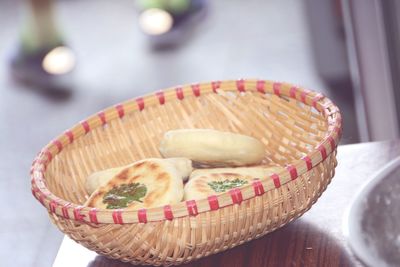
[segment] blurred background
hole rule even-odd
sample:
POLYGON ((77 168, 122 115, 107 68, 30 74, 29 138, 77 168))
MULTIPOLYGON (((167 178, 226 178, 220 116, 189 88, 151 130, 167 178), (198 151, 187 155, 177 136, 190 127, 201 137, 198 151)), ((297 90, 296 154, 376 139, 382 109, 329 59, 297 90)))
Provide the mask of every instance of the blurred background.
MULTIPOLYGON (((250 0, 246 1, 164 0, 23 0, 0 0, 0 144, 3 148, 0 154, 0 188, 12 188, 1 195, 5 199, 12 199, 17 192, 30 200, 29 167, 36 153, 51 139, 80 120, 104 108, 124 100, 170 86, 203 81, 246 78, 256 78, 289 82, 326 94, 340 107, 344 118, 343 144, 398 138, 400 92, 396 89, 399 83, 400 2, 393 0, 382 1, 332 0, 250 0)), ((50 263, 61 239, 61 234, 49 225, 43 209, 33 201, 15 203, 15 208, 23 211, 21 237, 8 236, 6 227, 14 227, 15 216, 1 217, 3 225, 0 238, 13 246, 23 247, 25 237, 37 243, 37 252, 33 251, 31 244, 25 250, 35 256, 43 242, 54 242, 54 251, 42 251, 40 257, 48 257, 50 263)), ((27 265, 34 265, 27 257, 16 259, 27 265)))

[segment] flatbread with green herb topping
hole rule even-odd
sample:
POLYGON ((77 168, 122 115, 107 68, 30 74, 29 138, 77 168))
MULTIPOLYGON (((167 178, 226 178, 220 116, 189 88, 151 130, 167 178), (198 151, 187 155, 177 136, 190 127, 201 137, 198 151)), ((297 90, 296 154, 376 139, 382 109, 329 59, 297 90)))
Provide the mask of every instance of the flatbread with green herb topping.
POLYGON ((215 195, 223 193, 230 190, 230 189, 239 187, 250 184, 254 181, 255 177, 250 175, 245 175, 237 173, 207 173, 209 174, 199 175, 189 180, 186 184, 184 188, 184 200, 193 200, 206 198, 211 195, 215 195))
POLYGON ((188 175, 191 170, 191 165, 178 161, 174 161, 162 159, 147 159, 136 162, 124 168, 103 185, 93 192, 85 204, 85 206, 107 209, 123 209, 134 210, 144 208, 156 207, 181 202, 183 195, 183 182, 182 177, 188 175))
POLYGON ((186 200, 206 198, 208 196, 225 192, 232 188, 239 187, 249 184, 255 179, 259 179, 267 177, 274 173, 280 172, 281 167, 277 165, 261 165, 256 167, 246 167, 224 168, 197 169, 192 172, 190 176, 189 181, 184 188, 184 199, 186 200))
MULTIPOLYGON (((120 172, 132 164, 125 166, 107 169, 93 173, 87 177, 85 184, 85 189, 89 195, 93 193, 99 187, 104 185, 120 172)), ((185 182, 193 169, 192 166, 192 161, 186 158, 169 158, 167 159, 156 159, 161 161, 168 162, 174 165, 178 172, 178 176, 179 174, 185 182)))

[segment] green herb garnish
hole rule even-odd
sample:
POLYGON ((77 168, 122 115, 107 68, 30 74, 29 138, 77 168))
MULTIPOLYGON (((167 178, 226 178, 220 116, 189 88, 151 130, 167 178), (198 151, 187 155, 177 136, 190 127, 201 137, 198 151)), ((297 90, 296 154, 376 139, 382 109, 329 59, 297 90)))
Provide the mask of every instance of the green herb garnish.
POLYGON ((132 203, 133 201, 142 202, 141 198, 145 196, 147 192, 147 188, 144 184, 134 183, 124 184, 115 187, 105 194, 103 198, 103 203, 107 205, 106 209, 111 209, 124 208, 128 206, 128 204, 132 203))
POLYGON ((227 179, 223 181, 213 181, 207 184, 216 192, 224 192, 230 189, 242 186, 243 185, 248 183, 248 182, 244 180, 239 180, 241 179, 237 178, 234 180, 229 180, 227 179))

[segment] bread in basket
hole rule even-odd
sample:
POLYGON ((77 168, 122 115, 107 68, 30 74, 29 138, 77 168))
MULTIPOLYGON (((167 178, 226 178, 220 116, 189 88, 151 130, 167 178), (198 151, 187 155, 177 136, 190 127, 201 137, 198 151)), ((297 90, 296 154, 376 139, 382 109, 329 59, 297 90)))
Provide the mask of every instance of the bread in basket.
POLYGON ((314 204, 332 179, 336 165, 336 149, 341 133, 341 116, 338 108, 327 98, 322 95, 289 84, 262 80, 239 80, 235 81, 222 81, 179 86, 127 101, 93 115, 59 136, 42 149, 33 163, 31 173, 33 194, 49 212, 50 219, 63 232, 82 245, 107 257, 137 264, 174 265, 186 263, 231 248, 275 230, 300 216, 314 204), (251 184, 200 200, 190 200, 172 205, 135 211, 111 210, 82 207, 88 196, 84 188, 85 178, 95 171, 128 164, 137 160, 150 157, 160 157, 158 146, 161 138, 166 131, 180 128, 208 128, 245 134, 261 140, 267 146, 265 160, 282 166, 279 171, 267 177, 260 177, 251 184))

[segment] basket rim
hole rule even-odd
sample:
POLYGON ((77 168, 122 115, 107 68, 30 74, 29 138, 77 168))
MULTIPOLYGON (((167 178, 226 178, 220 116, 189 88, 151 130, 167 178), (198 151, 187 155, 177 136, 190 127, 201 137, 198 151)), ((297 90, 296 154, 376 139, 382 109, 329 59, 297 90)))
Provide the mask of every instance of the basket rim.
POLYGON ((238 80, 231 80, 207 82, 172 87, 119 103, 91 116, 77 124, 46 145, 37 155, 32 164, 31 171, 31 188, 33 196, 50 212, 67 219, 94 224, 109 224, 142 223, 171 220, 182 217, 195 216, 202 213, 219 209, 240 203, 246 200, 260 196, 266 192, 280 187, 294 180, 307 172, 328 158, 336 149, 341 137, 342 127, 342 119, 339 108, 329 99, 320 93, 314 92, 289 83, 255 79, 242 79, 238 80), (300 159, 294 160, 277 172, 267 177, 262 177, 251 184, 230 190, 220 194, 210 196, 206 199, 181 201, 180 203, 151 208, 135 210, 126 210, 120 209, 110 210, 87 207, 69 202, 54 195, 46 186, 45 175, 46 168, 55 156, 61 152, 63 148, 96 128, 102 127, 110 121, 123 118, 127 113, 140 112, 147 106, 163 105, 167 101, 179 101, 184 100, 185 95, 199 97, 203 94, 217 93, 217 90, 246 92, 247 91, 286 97, 298 100, 306 105, 314 107, 327 121, 328 126, 326 134, 322 141, 311 151, 300 159))

